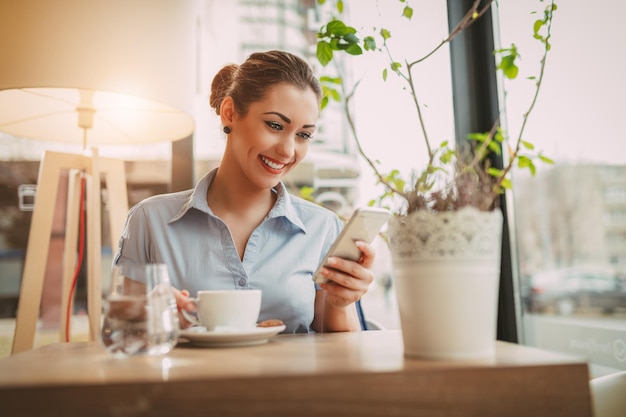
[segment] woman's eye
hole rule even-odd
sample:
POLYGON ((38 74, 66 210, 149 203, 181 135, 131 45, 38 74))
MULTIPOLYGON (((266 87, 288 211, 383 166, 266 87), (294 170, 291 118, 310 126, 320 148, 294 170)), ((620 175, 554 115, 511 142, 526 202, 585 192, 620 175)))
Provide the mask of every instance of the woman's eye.
POLYGON ((280 124, 276 122, 270 121, 265 121, 266 125, 270 127, 272 129, 277 131, 281 131, 283 130, 283 126, 280 124))
POLYGON ((313 135, 311 133, 307 132, 301 132, 296 135, 303 139, 308 140, 312 139, 313 135))

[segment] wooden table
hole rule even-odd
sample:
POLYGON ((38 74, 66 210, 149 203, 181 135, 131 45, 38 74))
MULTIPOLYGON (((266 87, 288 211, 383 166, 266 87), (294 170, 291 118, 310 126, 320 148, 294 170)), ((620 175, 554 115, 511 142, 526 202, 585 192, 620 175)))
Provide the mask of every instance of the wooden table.
POLYGON ((224 348, 198 348, 182 343, 165 357, 112 358, 96 343, 61 343, 49 345, 0 360, 0 411, 3 416, 212 416, 372 416, 522 416, 526 417, 591 416, 588 367, 584 360, 513 344, 498 342, 496 356, 488 360, 465 362, 422 361, 404 358, 400 331, 369 331, 360 333, 347 333, 275 336, 265 345, 224 348))

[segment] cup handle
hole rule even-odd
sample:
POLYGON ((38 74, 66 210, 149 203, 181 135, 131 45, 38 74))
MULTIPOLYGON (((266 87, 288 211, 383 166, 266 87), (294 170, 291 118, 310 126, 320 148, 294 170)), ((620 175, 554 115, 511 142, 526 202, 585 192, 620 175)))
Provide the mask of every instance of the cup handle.
POLYGON ((197 326, 201 326, 201 324, 197 316, 197 299, 195 298, 191 298, 188 300, 194 303, 196 307, 196 311, 192 312, 185 310, 181 309, 180 311, 183 317, 189 322, 193 325, 197 326))

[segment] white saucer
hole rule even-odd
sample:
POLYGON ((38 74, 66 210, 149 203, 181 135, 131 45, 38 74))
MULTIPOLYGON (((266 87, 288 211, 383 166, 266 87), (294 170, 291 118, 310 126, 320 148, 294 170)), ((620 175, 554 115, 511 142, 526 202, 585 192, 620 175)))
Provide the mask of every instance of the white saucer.
POLYGON ((199 326, 181 330, 180 336, 190 341, 192 344, 205 347, 220 347, 243 346, 259 345, 268 342, 269 338, 281 332, 286 328, 284 324, 280 326, 266 327, 256 327, 245 331, 223 330, 207 331, 205 327, 199 326))

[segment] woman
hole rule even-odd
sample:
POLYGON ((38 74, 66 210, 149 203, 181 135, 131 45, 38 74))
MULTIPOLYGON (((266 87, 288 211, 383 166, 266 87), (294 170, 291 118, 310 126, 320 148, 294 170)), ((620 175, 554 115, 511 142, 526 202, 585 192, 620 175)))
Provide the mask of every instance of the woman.
POLYGON ((336 215, 327 209, 288 194, 281 180, 303 160, 315 131, 320 108, 321 88, 309 65, 300 58, 281 50, 253 54, 240 66, 232 64, 222 68, 213 79, 210 104, 220 118, 227 140, 224 155, 218 168, 210 172, 191 190, 148 198, 131 209, 115 260, 116 263, 164 263, 168 265, 179 309, 192 309, 188 296, 205 289, 257 288, 263 290, 260 320, 279 319, 285 323, 287 332, 357 331, 361 327, 354 304, 367 290, 374 277, 369 269, 374 261, 374 248, 362 242, 357 243, 364 254, 358 263, 333 257, 322 273, 331 281, 316 288, 311 276, 343 226, 336 215))

